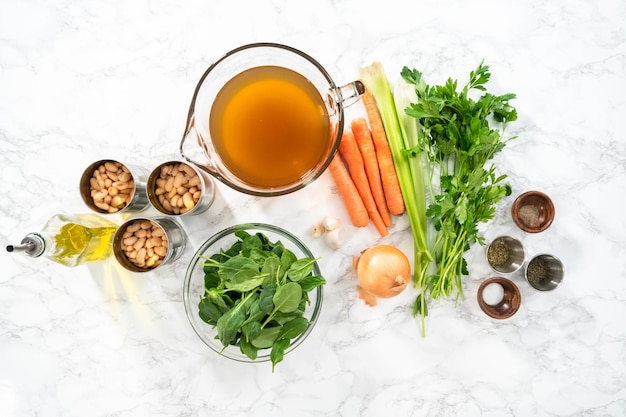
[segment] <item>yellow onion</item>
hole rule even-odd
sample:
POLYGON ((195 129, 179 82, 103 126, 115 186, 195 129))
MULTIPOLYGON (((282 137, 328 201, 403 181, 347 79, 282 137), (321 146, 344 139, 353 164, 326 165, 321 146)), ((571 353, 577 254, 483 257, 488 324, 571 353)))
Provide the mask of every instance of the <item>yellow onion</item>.
POLYGON ((368 305, 373 306, 377 304, 376 298, 390 298, 398 295, 406 288, 411 278, 411 269, 410 262, 406 255, 399 249, 391 245, 381 244, 370 248, 364 251, 358 259, 356 266, 358 279, 360 284, 358 288, 360 298, 364 300, 368 305))

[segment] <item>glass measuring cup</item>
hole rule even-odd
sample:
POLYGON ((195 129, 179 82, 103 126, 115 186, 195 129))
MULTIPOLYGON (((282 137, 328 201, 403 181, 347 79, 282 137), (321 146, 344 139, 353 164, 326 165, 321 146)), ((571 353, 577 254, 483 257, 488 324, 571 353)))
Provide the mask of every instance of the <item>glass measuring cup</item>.
MULTIPOLYGON (((180 144, 180 153, 183 158, 228 186, 243 193, 259 196, 275 196, 287 194, 303 188, 319 177, 329 165, 337 150, 343 133, 344 121, 344 108, 356 102, 365 89, 359 80, 339 87, 320 63, 300 50, 285 45, 273 43, 255 43, 239 47, 225 54, 211 65, 200 78, 193 95, 188 115, 186 129, 180 144), (267 72, 287 70, 306 81, 306 88, 313 90, 312 99, 319 100, 315 108, 321 112, 320 121, 324 124, 323 137, 313 156, 307 156, 306 161, 300 165, 298 177, 277 179, 275 183, 254 179, 258 176, 269 177, 288 165, 296 162, 297 156, 288 156, 283 160, 273 159, 284 146, 271 142, 265 137, 248 137, 250 146, 232 146, 225 135, 221 138, 226 119, 216 119, 211 123, 216 100, 220 101, 220 95, 237 76, 244 78, 261 67, 267 72), (251 167, 245 167, 246 171, 237 169, 233 161, 240 157, 251 161, 251 167), (239 154, 232 157, 223 150, 231 146, 239 154), (263 166, 264 157, 267 163, 263 166)), ((270 89, 265 90, 270 100, 259 107, 267 107, 272 100, 289 100, 284 92, 270 89)), ((299 150, 302 131, 291 138, 285 146, 295 151, 299 150)), ((250 122, 243 118, 232 124, 236 127, 250 122)), ((255 136, 255 126, 247 136, 255 136)), ((256 95, 249 95, 252 100, 256 100, 256 95)), ((281 123, 289 126, 288 120, 281 123)))

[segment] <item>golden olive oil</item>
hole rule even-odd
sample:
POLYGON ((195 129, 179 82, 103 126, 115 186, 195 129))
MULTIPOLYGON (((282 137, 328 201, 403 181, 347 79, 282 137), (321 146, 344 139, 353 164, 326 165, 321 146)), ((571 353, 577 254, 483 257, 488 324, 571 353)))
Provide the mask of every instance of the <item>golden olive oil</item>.
POLYGON ((37 257, 44 256, 55 262, 71 267, 83 264, 105 260, 112 255, 112 241, 118 226, 114 223, 100 216, 89 214, 79 214, 71 215, 59 214, 50 218, 43 228, 41 232, 28 234, 24 237, 19 245, 6 245, 7 252, 20 252, 30 257, 37 257))
POLYGON ((90 227, 75 223, 67 223, 62 226, 53 238, 55 242, 55 249, 50 253, 49 258, 54 261, 69 266, 103 260, 111 256, 112 252, 112 242, 113 236, 118 227, 114 226, 90 227))
POLYGON ((299 73, 280 66, 261 66, 249 69, 235 76, 222 87, 213 103, 209 118, 210 135, 216 151, 229 171, 241 180, 255 186, 271 188, 295 183, 315 169, 323 160, 330 141, 330 123, 326 106, 319 92, 313 84, 299 73))

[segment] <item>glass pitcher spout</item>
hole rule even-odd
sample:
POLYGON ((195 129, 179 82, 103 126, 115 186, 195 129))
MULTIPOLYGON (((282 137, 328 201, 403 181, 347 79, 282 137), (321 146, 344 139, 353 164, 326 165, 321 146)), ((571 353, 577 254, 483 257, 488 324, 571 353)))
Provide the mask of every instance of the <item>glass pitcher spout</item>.
POLYGON ((212 161, 211 154, 206 141, 201 136, 196 133, 194 125, 194 118, 193 109, 190 113, 185 131, 181 140, 179 147, 179 151, 183 159, 201 169, 217 179, 223 181, 215 166, 212 161))

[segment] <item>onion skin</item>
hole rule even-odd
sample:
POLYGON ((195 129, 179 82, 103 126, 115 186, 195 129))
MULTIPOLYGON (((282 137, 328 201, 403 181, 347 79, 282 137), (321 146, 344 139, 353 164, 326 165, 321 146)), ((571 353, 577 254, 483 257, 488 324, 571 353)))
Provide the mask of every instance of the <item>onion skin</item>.
POLYGON ((358 289, 360 298, 364 300, 367 305, 374 306, 377 304, 376 298, 390 298, 396 296, 406 289, 411 279, 411 267, 410 262, 406 255, 396 247, 389 245, 382 244, 370 248, 364 251, 358 260, 357 267, 357 275, 360 285, 358 289))

